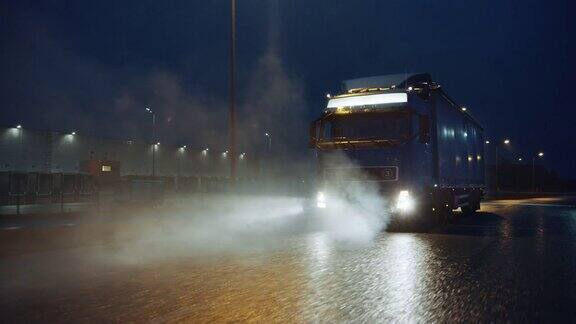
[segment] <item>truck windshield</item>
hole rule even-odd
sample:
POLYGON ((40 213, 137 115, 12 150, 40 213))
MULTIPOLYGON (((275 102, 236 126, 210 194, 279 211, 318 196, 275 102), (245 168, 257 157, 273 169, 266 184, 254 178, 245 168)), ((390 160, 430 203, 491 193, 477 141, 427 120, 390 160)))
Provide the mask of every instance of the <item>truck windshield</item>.
POLYGON ((323 121, 321 128, 321 140, 401 140, 409 137, 411 130, 411 122, 410 114, 406 113, 364 113, 362 114, 350 114, 334 115, 323 121))

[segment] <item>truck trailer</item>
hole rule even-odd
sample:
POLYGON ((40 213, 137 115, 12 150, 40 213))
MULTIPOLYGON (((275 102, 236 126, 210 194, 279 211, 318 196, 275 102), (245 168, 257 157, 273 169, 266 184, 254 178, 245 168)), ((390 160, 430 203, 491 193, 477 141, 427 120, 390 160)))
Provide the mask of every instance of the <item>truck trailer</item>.
POLYGON ((472 213, 480 209, 480 202, 485 192, 485 165, 483 128, 476 122, 465 108, 455 103, 427 72, 410 74, 397 74, 346 80, 341 94, 334 96, 327 95, 327 104, 320 117, 311 123, 310 130, 309 146, 315 150, 319 183, 314 202, 315 207, 322 209, 330 205, 331 197, 339 191, 326 189, 367 182, 377 186, 379 194, 389 202, 386 207, 394 215, 416 214, 424 216, 436 213, 451 214, 452 210, 459 208, 465 213, 472 213))

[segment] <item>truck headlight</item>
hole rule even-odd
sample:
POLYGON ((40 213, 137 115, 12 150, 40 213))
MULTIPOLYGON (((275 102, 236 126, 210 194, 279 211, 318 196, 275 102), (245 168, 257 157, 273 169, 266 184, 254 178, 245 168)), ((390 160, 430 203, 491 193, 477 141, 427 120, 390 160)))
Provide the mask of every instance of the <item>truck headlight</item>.
POLYGON ((396 204, 396 209, 399 211, 404 213, 413 211, 415 206, 415 202, 414 199, 408 190, 403 190, 399 193, 396 204))
POLYGON ((321 191, 317 193, 316 202, 316 206, 319 208, 326 208, 326 197, 324 193, 325 192, 321 192, 321 191))

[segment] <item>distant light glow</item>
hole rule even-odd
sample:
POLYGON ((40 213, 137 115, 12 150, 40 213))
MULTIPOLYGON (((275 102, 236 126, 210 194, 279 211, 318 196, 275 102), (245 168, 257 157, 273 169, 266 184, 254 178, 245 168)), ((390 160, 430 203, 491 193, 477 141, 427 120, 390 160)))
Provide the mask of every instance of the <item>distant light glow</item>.
POLYGON ((461 107, 461 109, 464 113, 465 112, 467 111, 467 107, 461 107))
POLYGON ((468 156, 468 161, 471 162, 473 161, 473 157, 472 156, 468 156))
POLYGON ((396 103, 405 103, 408 101, 406 93, 390 93, 386 94, 382 94, 370 95, 358 96, 339 98, 330 99, 326 108, 351 107, 373 105, 396 103))
POLYGON ((543 157, 544 155, 544 153, 543 152, 539 152, 538 155, 539 157, 543 157))
POLYGON ((411 87, 410 85, 407 90, 410 91, 414 90, 413 89, 412 85, 411 87))
POLYGON ((518 158, 518 161, 521 162, 523 160, 520 156, 520 158, 518 158))
POLYGON ((19 123, 16 127, 17 129, 21 129, 22 127, 19 123))
POLYGON ((490 142, 491 141, 487 140, 486 139, 485 144, 490 144, 490 142))
POLYGON ((508 144, 506 145, 510 144, 510 140, 509 139, 505 139, 504 142, 504 144, 508 144))
POLYGON ((76 133, 77 132, 73 131, 72 130, 71 135, 76 135, 76 133))

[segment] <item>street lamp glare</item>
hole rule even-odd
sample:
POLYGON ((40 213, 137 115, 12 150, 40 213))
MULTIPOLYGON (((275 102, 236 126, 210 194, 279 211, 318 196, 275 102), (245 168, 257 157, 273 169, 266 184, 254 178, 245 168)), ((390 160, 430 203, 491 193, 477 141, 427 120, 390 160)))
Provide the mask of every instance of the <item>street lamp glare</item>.
POLYGON ((485 144, 490 144, 490 142, 491 141, 487 140, 486 139, 485 144))
POLYGON ((506 145, 510 144, 510 140, 509 139, 505 139, 504 142, 504 144, 508 144, 506 145))
POLYGON ((269 137, 270 136, 268 132, 267 133, 266 131, 265 136, 269 137))
POLYGON ((461 109, 464 113, 465 112, 467 111, 467 107, 461 107, 461 109))
POLYGON ((544 155, 544 153, 543 152, 539 152, 538 155, 539 157, 543 157, 544 155))
POLYGON ((17 129, 21 129, 22 127, 19 123, 16 127, 17 129))
POLYGON ((72 135, 76 135, 76 131, 72 131, 71 134, 72 135))
POLYGON ((521 156, 519 159, 518 157, 518 161, 521 162, 522 160, 521 156))

